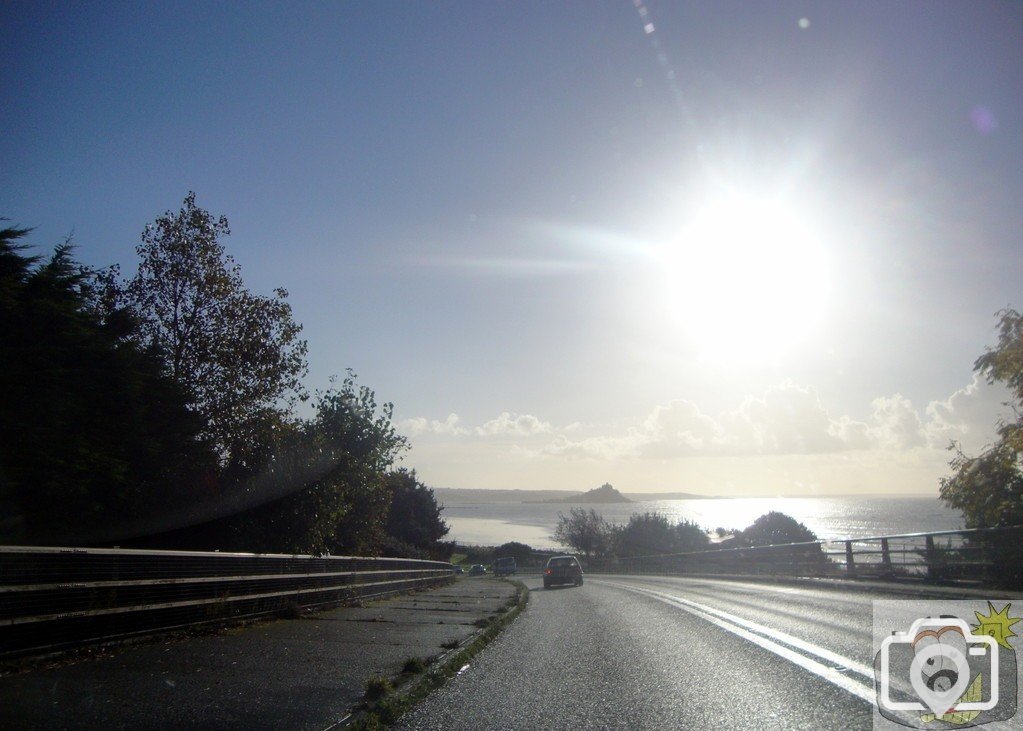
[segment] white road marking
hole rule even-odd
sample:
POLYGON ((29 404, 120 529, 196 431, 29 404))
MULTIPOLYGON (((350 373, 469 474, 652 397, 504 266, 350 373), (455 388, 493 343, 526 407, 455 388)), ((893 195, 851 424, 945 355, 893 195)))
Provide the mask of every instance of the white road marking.
POLYGON ((873 685, 873 669, 826 649, 792 636, 720 610, 669 594, 612 581, 596 580, 595 582, 648 596, 686 611, 749 641, 810 672, 872 705, 876 703, 873 685), (822 663, 790 648, 796 648, 840 667, 851 670, 871 681, 869 686, 836 668, 822 663))
POLYGON ((873 668, 779 630, 774 629, 731 613, 670 594, 639 587, 634 587, 639 591, 680 603, 719 617, 727 621, 747 628, 770 638, 817 656, 822 659, 847 668, 873 682, 873 668))

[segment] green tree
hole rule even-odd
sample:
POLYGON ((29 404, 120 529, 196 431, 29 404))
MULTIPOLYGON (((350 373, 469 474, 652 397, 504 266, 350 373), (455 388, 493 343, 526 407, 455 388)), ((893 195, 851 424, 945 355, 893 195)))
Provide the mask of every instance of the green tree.
POLYGON ((525 564, 530 561, 533 553, 532 547, 523 543, 514 541, 510 541, 499 546, 494 550, 494 558, 510 557, 515 559, 517 563, 525 564))
POLYGON ((696 523, 683 519, 673 527, 676 535, 677 547, 680 552, 698 551, 706 549, 708 547, 710 540, 706 531, 696 523))
POLYGON ((669 554, 700 550, 706 547, 709 542, 707 535, 696 523, 684 520, 673 526, 664 514, 645 512, 631 515, 627 524, 618 528, 616 532, 615 549, 618 555, 623 558, 669 554))
POLYGON ((517 541, 508 541, 507 543, 503 543, 493 550, 495 558, 512 558, 524 562, 528 561, 533 554, 533 547, 517 541))
POLYGON ((306 371, 306 342, 299 337, 302 327, 294 321, 286 290, 277 288, 271 298, 253 294, 245 288, 239 267, 219 240, 231 232, 225 216, 215 217, 196 205, 194 192, 188 193, 179 212, 168 212, 146 227, 136 251, 140 259, 136 275, 107 299, 125 305, 140 324, 139 338, 144 347, 159 350, 164 356, 167 374, 188 389, 191 407, 201 415, 205 432, 225 464, 249 470, 269 431, 282 426, 296 398, 304 398, 301 381, 306 371))
POLYGON ((282 552, 377 555, 387 540, 386 523, 393 496, 385 476, 407 448, 407 441, 392 425, 393 404, 378 406, 373 390, 357 384, 355 375, 350 369, 340 385, 336 382, 315 397, 316 416, 311 420, 290 424, 276 431, 264 469, 255 476, 242 481, 235 490, 251 490, 257 485, 262 505, 242 512, 228 522, 233 549, 282 552))
POLYGON ((559 544, 566 545, 588 557, 594 556, 601 557, 609 554, 613 532, 612 526, 599 514, 594 509, 572 508, 568 517, 559 512, 559 519, 553 537, 559 544))
POLYGON ((657 513, 646 512, 641 514, 634 514, 630 516, 628 523, 617 531, 615 544, 619 557, 634 557, 673 553, 677 551, 676 533, 665 515, 657 513))
POLYGON ((741 537, 745 543, 751 546, 761 546, 791 543, 816 541, 817 537, 815 533, 793 518, 780 512, 772 511, 761 516, 750 526, 740 533, 741 537))
POLYGON ((417 479, 415 471, 402 468, 391 472, 386 477, 386 485, 390 493, 391 499, 386 524, 386 532, 391 538, 421 550, 430 551, 450 530, 441 517, 442 508, 438 505, 433 490, 417 479))
POLYGON ((974 368, 991 383, 999 382, 1008 386, 1016 419, 998 424, 998 441, 976 457, 967 456, 956 443, 950 446, 955 454, 950 462, 952 474, 940 481, 940 498, 950 506, 961 511, 968 528, 998 527, 1023 524, 1023 473, 1020 466, 1023 453, 1023 315, 1011 308, 999 312, 999 337, 997 345, 990 348, 975 361, 974 368))
POLYGON ((312 419, 286 424, 275 432, 265 467, 256 474, 240 480, 231 491, 236 495, 253 494, 256 505, 227 519, 226 529, 206 535, 233 550, 373 555, 379 554, 387 541, 386 523, 392 495, 385 476, 409 445, 392 424, 393 405, 377 405, 374 393, 364 385, 358 385, 351 369, 340 384, 332 378, 330 388, 317 394, 314 403, 316 414, 312 419))
POLYGON ((100 318, 96 305, 101 276, 73 260, 70 242, 58 246, 49 260, 27 255, 21 241, 27 229, 0 228, 0 499, 3 540, 14 542, 85 542, 123 538, 139 520, 169 506, 182 491, 177 484, 194 485, 215 463, 212 452, 199 436, 202 423, 186 406, 186 393, 161 373, 161 353, 134 345, 135 321, 121 310, 100 318))
POLYGON ((480 563, 481 564, 487 564, 492 563, 495 558, 495 548, 490 546, 474 545, 466 545, 462 547, 466 555, 465 563, 472 564, 480 563))
POLYGON ((779 546, 775 548, 762 548, 741 559, 751 563, 753 567, 745 566, 745 570, 764 571, 781 574, 818 574, 825 570, 828 562, 815 533, 793 518, 780 512, 772 511, 758 518, 737 536, 737 543, 755 547, 779 546), (793 543, 808 544, 795 546, 785 545, 793 543))

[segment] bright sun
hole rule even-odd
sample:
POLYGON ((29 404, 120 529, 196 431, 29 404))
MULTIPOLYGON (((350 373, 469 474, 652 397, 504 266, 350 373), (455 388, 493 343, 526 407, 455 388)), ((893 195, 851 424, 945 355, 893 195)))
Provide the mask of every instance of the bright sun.
POLYGON ((665 276, 666 300, 671 318, 683 328, 705 358, 730 362, 774 362, 811 333, 826 309, 830 286, 825 251, 819 232, 784 201, 731 193, 709 201, 694 213, 675 242, 664 250, 661 262, 665 276))

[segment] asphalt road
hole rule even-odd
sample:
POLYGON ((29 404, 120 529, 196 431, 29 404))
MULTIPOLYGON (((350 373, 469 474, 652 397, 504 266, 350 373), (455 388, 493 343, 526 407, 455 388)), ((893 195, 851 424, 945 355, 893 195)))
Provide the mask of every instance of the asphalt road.
POLYGON ((524 577, 532 592, 527 610, 463 672, 402 720, 401 729, 871 729, 874 720, 871 640, 872 599, 896 598, 882 593, 696 579, 590 575, 583 587, 543 589, 539 576, 524 577))

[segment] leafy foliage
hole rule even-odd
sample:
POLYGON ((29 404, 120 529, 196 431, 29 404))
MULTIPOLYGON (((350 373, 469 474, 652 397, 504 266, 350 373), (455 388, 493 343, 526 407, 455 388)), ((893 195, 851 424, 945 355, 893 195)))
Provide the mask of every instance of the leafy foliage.
POLYGON ((465 553, 465 558, 464 563, 471 564, 477 563, 484 564, 492 563, 495 558, 496 549, 490 546, 478 545, 465 545, 460 547, 465 553))
POLYGON ((572 508, 568 517, 559 512, 559 519, 553 537, 557 542, 570 547, 588 557, 594 556, 603 557, 611 551, 613 533, 612 526, 599 514, 594 509, 572 508))
POLYGON ((515 559, 517 563, 525 564, 530 560, 533 554, 533 549, 529 545, 519 542, 511 541, 498 546, 494 551, 494 558, 510 557, 515 559))
POLYGON ((979 528, 1018 525, 1023 523, 1023 477, 1019 465, 1020 453, 1004 440, 977 457, 968 457, 956 448, 956 453, 950 463, 954 475, 941 479, 940 498, 952 507, 963 512, 967 528, 979 528))
POLYGON ((135 345, 136 322, 124 311, 112 310, 102 317, 96 305, 103 275, 74 262, 70 242, 58 246, 49 260, 23 254, 26 229, 0 228, 0 416, 0 502, 5 519, 0 529, 8 541, 38 542, 102 536, 101 529, 122 530, 140 514, 164 508, 182 492, 179 484, 198 485, 215 463, 212 452, 200 437, 202 422, 186 408, 187 396, 176 383, 162 375, 160 351, 135 345))
POLYGON ((774 511, 761 516, 750 526, 741 532, 740 537, 747 544, 751 546, 760 546, 802 542, 810 542, 818 540, 816 534, 804 525, 788 515, 774 511))
POLYGON ((400 469, 389 473, 385 479, 386 486, 390 493, 391 501, 386 523, 386 532, 392 539, 422 551, 430 551, 450 530, 441 517, 441 509, 436 500, 433 490, 418 480, 414 470, 400 469))
POLYGON ((709 537, 704 529, 694 522, 683 519, 678 523, 674 527, 677 549, 681 552, 696 551, 703 550, 708 547, 710 541, 709 537))
POLYGON ((962 512, 968 528, 997 527, 1023 524, 1023 473, 1020 468, 1023 451, 1023 341, 1023 315, 1011 308, 999 312, 999 341, 975 362, 974 369, 984 375, 989 383, 1002 382, 1008 387, 1014 399, 1015 421, 1001 423, 998 429, 999 441, 977 457, 968 457, 955 443, 950 447, 955 453, 950 463, 952 475, 941 479, 940 496, 943 501, 962 512))
POLYGON ((140 260, 137 273, 123 288, 116 288, 106 300, 123 304, 140 323, 139 338, 144 347, 157 349, 164 354, 167 373, 190 392, 190 404, 202 417, 205 432, 224 462, 250 466, 263 437, 283 420, 291 403, 304 396, 300 382, 306 371, 306 342, 298 338, 302 327, 293 321, 287 290, 276 288, 273 298, 254 295, 245 289, 239 267, 219 241, 231 233, 225 216, 215 217, 195 204, 195 194, 190 191, 178 213, 168 212, 146 228, 136 250, 140 260))
POLYGON ((452 547, 439 541, 448 532, 432 492, 409 470, 392 471, 408 444, 393 428, 391 403, 378 405, 373 390, 357 384, 353 371, 315 396, 313 418, 295 416, 296 400, 307 398, 302 386, 306 349, 283 288, 264 298, 246 291, 239 268, 220 241, 230 233, 227 220, 201 209, 190 192, 180 211, 159 217, 141 236, 138 273, 125 283, 116 267, 95 271, 76 263, 66 242, 48 260, 25 253, 25 229, 0 228, 0 465, 0 536, 9 542, 117 542, 153 547, 202 548, 277 552, 378 554, 384 550, 441 555, 452 547))
POLYGON ((676 550, 675 534, 666 516, 657 513, 632 514, 627 524, 616 531, 616 544, 618 556, 631 557, 670 553, 676 550))
POLYGON ((647 512, 640 514, 633 514, 626 525, 615 529, 615 546, 617 555, 624 557, 648 556, 701 550, 708 545, 709 539, 704 531, 697 524, 684 520, 673 526, 663 514, 647 512))
POLYGON ((230 530, 244 550, 373 555, 380 551, 386 539, 386 523, 392 495, 385 474, 408 446, 405 438, 397 433, 392 424, 393 404, 377 405, 373 390, 356 384, 356 375, 350 370, 339 386, 335 381, 331 388, 316 395, 316 417, 310 421, 293 424, 279 431, 268 467, 249 482, 259 483, 265 493, 285 495, 242 514, 231 522, 230 530))

